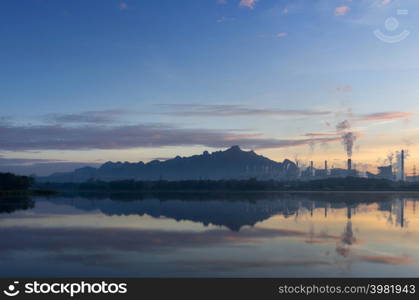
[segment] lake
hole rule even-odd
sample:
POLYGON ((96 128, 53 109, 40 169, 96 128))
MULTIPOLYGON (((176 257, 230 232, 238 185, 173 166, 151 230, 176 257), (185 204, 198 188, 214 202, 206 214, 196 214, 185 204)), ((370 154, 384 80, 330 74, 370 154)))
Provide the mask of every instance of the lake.
POLYGON ((238 277, 419 277, 419 216, 416 212, 416 203, 419 199, 419 194, 372 193, 284 193, 272 194, 254 193, 232 194, 167 194, 142 196, 129 194, 109 195, 60 196, 0 199, 0 277, 238 277))

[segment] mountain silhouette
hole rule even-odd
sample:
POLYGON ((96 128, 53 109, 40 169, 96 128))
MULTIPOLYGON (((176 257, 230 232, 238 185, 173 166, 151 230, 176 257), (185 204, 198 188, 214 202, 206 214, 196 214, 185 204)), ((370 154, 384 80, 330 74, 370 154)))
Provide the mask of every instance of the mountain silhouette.
POLYGON ((291 161, 286 159, 282 163, 276 162, 265 157, 257 154, 253 151, 244 151, 238 146, 234 146, 224 151, 218 151, 211 153, 205 151, 200 155, 196 155, 188 157, 178 157, 164 161, 154 160, 148 163, 141 162, 135 163, 123 162, 108 162, 102 165, 98 168, 88 167, 81 168, 69 173, 56 173, 39 180, 45 182, 82 182, 93 179, 108 181, 132 179, 137 180, 210 180, 233 179, 244 179, 255 178, 260 180, 275 179, 290 179, 296 177, 297 173, 297 166, 291 161))

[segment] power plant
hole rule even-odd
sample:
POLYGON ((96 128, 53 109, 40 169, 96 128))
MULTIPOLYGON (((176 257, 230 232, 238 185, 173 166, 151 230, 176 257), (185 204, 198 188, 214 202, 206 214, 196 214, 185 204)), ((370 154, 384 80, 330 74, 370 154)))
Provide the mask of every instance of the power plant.
POLYGON ((405 166, 405 162, 407 154, 406 150, 402 150, 396 153, 397 161, 394 165, 391 159, 388 159, 389 164, 387 165, 377 167, 377 173, 366 172, 362 172, 356 169, 353 160, 349 157, 346 162, 346 168, 334 168, 333 166, 329 169, 327 160, 324 161, 324 168, 316 169, 314 161, 310 161, 309 166, 305 170, 298 167, 300 170, 300 179, 304 180, 308 180, 326 178, 358 177, 362 177, 391 180, 396 181, 416 181, 416 172, 414 171, 412 176, 406 176, 405 166))

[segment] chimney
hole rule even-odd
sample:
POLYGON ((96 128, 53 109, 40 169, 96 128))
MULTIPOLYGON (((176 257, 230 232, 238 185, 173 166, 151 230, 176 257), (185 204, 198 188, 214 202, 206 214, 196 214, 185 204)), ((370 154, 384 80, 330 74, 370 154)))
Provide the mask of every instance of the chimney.
POLYGON ((352 160, 349 158, 347 162, 347 168, 348 170, 352 170, 352 160))
POLYGON ((405 157, 405 153, 403 149, 401 152, 401 181, 405 181, 405 162, 404 164, 405 157))
POLYGON ((310 163, 310 168, 311 176, 314 176, 314 164, 312 160, 310 163))
POLYGON ((328 169, 328 163, 326 159, 325 161, 325 171, 329 170, 328 169))

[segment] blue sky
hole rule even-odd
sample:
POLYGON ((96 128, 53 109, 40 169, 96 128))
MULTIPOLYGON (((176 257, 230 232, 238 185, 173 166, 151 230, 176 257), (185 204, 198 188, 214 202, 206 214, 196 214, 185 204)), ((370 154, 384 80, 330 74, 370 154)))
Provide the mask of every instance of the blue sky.
POLYGON ((127 0, 123 1, 111 0, 17 0, 2 3, 0 30, 2 41, 0 48, 0 96, 2 107, 0 114, 0 170, 32 166, 32 170, 43 173, 72 167, 72 163, 100 163, 108 160, 135 161, 200 153, 203 149, 215 150, 239 143, 245 149, 253 149, 273 159, 296 158, 320 161, 329 156, 337 158, 337 164, 346 157, 336 125, 347 119, 357 136, 354 158, 367 167, 382 163, 388 152, 408 148, 411 152, 410 163, 413 167, 415 159, 419 86, 418 27, 419 3, 414 0, 191 0, 127 0), (397 43, 389 43, 374 36, 375 29, 393 38, 408 30, 411 35, 397 43), (388 21, 399 21, 390 31, 388 21), (407 10, 408 14, 400 14, 400 9, 407 10))

